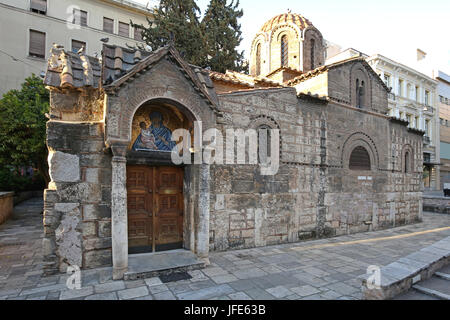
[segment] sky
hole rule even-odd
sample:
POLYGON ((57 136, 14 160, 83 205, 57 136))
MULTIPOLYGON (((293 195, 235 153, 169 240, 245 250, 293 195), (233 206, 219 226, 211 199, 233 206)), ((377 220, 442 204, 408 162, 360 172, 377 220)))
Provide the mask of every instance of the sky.
MULTIPOLYGON (((431 76, 433 70, 438 69, 450 75, 450 43, 449 39, 450 29, 450 0, 378 0, 374 1, 356 0, 240 0, 240 6, 244 11, 244 16, 240 20, 243 39, 239 50, 245 50, 245 56, 249 56, 251 43, 255 35, 266 21, 279 14, 286 13, 288 9, 303 16, 312 22, 315 27, 319 29, 326 40, 339 45, 344 49, 351 47, 369 55, 380 54, 431 76), (417 48, 422 50, 428 54, 425 60, 417 62, 417 48)), ((204 14, 210 0, 196 0, 204 14)), ((143 4, 160 2, 155 0, 133 0, 143 4)))

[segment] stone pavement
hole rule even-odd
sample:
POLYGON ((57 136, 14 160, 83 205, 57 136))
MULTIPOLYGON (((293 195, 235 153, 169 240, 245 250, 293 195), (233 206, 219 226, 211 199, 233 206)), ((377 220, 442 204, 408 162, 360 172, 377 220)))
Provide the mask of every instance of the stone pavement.
POLYGON ((126 299, 159 300, 177 299, 186 300, 223 299, 230 300, 259 299, 263 300, 280 299, 361 299, 360 281, 357 277, 366 272, 367 266, 372 265, 383 266, 450 235, 450 215, 424 213, 422 223, 385 230, 298 243, 226 252, 214 252, 210 254, 211 265, 204 269, 190 272, 192 279, 165 283, 158 278, 128 281, 111 281, 111 268, 82 271, 82 290, 69 290, 65 284, 68 276, 63 274, 47 277, 42 276, 41 238, 42 234, 42 199, 32 199, 16 207, 12 219, 0 226, 0 299, 47 299, 51 300, 62 299, 111 300, 126 299))

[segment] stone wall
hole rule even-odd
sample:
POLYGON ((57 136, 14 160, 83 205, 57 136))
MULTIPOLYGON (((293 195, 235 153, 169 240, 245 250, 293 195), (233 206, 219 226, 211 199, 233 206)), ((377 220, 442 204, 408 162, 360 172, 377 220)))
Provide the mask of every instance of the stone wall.
POLYGON ((52 120, 47 123, 47 143, 50 151, 49 162, 51 182, 44 194, 45 205, 44 210, 44 223, 45 237, 43 241, 44 255, 47 262, 47 273, 58 271, 65 272, 68 265, 76 265, 80 267, 94 267, 111 265, 111 156, 108 152, 104 152, 104 124, 100 122, 90 122, 82 123, 58 121, 52 120))
POLYGON ((328 103, 315 99, 298 99, 293 88, 270 89, 219 95, 225 122, 222 128, 224 136, 227 128, 249 129, 265 120, 268 126, 280 128, 281 165, 277 174, 273 176, 261 176, 257 165, 211 165, 210 250, 221 250, 259 246, 380 229, 419 220, 421 216, 421 193, 419 189, 421 170, 421 136, 407 131, 404 125, 392 122, 387 117, 336 103, 328 103), (372 169, 368 171, 353 171, 348 168, 348 160, 351 148, 363 144, 371 152, 372 169), (415 156, 412 170, 406 174, 402 170, 402 149, 408 145, 413 146, 415 156))

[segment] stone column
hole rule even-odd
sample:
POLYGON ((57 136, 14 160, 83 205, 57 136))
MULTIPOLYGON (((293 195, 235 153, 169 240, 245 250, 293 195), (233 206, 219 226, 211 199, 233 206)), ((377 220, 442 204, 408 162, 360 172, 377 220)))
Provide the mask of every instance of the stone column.
POLYGON ((210 212, 210 189, 209 185, 210 175, 210 166, 206 164, 201 164, 199 170, 200 170, 198 207, 198 224, 197 229, 198 235, 196 245, 196 252, 199 258, 203 260, 207 264, 209 264, 209 234, 210 212))
POLYGON ((127 201, 126 178, 126 159, 125 155, 126 151, 126 146, 112 146, 113 155, 112 162, 112 186, 111 197, 112 201, 111 205, 112 227, 112 248, 113 270, 113 279, 116 280, 123 279, 124 274, 127 270, 128 266, 128 246, 127 213, 127 201))

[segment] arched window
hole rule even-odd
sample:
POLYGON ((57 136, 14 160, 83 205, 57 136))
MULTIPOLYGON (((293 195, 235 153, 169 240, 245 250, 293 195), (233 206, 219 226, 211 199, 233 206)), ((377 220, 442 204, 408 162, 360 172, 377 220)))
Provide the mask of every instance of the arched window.
POLYGON ((405 158, 404 160, 405 162, 404 173, 409 173, 411 171, 410 164, 410 152, 406 152, 405 154, 405 158))
POLYGON ((288 45, 289 47, 288 39, 286 35, 283 35, 281 39, 281 66, 283 67, 287 67, 288 65, 288 56, 289 52, 288 45))
POLYGON ((258 77, 261 73, 261 45, 260 42, 257 46, 256 53, 256 74, 258 77))
POLYGON ((356 79, 356 89, 355 87, 356 93, 356 107, 361 108, 364 106, 365 88, 365 82, 363 81, 359 82, 359 79, 356 79))
POLYGON ((268 161, 271 156, 271 127, 267 125, 261 125, 257 128, 258 140, 258 162, 261 164, 266 164, 270 161, 268 161))
POLYGON ((357 146, 352 152, 350 158, 349 165, 349 169, 352 170, 371 170, 370 156, 365 148, 361 146, 357 146))
POLYGON ((312 71, 315 67, 315 62, 314 64, 315 58, 315 40, 313 39, 311 39, 310 44, 310 48, 311 52, 310 50, 311 65, 311 69, 312 71))

